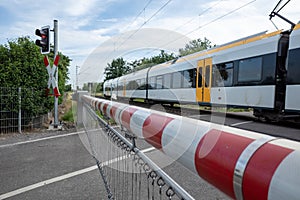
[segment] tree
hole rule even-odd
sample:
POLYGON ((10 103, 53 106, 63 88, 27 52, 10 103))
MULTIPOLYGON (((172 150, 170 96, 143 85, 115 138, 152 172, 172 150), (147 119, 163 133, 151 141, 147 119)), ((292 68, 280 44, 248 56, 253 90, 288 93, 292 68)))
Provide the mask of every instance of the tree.
POLYGON ((176 58, 173 53, 169 54, 167 53, 163 50, 161 50, 160 54, 156 56, 154 56, 150 58, 144 58, 140 60, 136 60, 128 64, 133 67, 131 71, 135 71, 150 67, 155 65, 159 64, 172 60, 176 58))
POLYGON ((211 41, 209 41, 205 36, 204 40, 198 39, 193 40, 189 42, 189 43, 185 45, 185 48, 180 48, 179 51, 180 56, 184 56, 187 55, 203 50, 211 48, 217 45, 212 45, 211 41))
POLYGON ((118 59, 114 59, 111 63, 108 63, 106 68, 105 69, 104 74, 106 75, 105 77, 105 81, 111 79, 119 77, 127 73, 130 69, 130 68, 124 60, 123 58, 116 58, 118 59))
MULTIPOLYGON (((12 88, 22 87, 22 110, 27 112, 28 116, 32 116, 47 112, 53 108, 54 101, 53 98, 47 97, 45 95, 45 88, 47 87, 48 79, 48 74, 43 62, 43 57, 38 46, 28 37, 21 37, 17 39, 8 41, 8 43, 0 46, 0 83, 1 87, 12 88)), ((67 73, 70 60, 68 57, 60 53, 61 59, 58 66, 59 70, 59 83, 60 91, 63 92, 65 83, 67 79, 67 73)), ((19 101, 17 98, 5 99, 1 99, 1 103, 8 105, 14 104, 19 101)), ((50 63, 53 63, 53 51, 49 56, 50 63)), ((15 111, 18 107, 14 108, 6 108, 11 111, 15 111)))

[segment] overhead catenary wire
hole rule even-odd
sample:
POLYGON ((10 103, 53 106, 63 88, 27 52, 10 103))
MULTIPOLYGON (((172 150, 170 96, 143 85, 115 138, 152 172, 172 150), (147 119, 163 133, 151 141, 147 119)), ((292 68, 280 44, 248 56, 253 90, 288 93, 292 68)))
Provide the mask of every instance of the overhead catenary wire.
POLYGON ((120 45, 117 49, 118 49, 123 46, 123 44, 133 37, 141 28, 145 25, 154 17, 164 8, 173 0, 168 0, 165 4, 160 7, 153 15, 149 18, 136 30, 125 39, 120 45))
MULTIPOLYGON (((113 50, 115 51, 119 49, 130 39, 145 25, 151 20, 169 4, 172 0, 169 0, 161 6, 155 13, 150 16, 152 17, 150 17, 136 30, 131 34, 116 48, 113 50)), ((105 64, 106 62, 112 54, 112 53, 105 59, 105 64)), ((87 67, 86 71, 88 69, 87 67)))
MULTIPOLYGON (((125 39, 118 47, 114 49, 114 51, 119 49, 130 39, 145 25, 152 19, 163 9, 173 0, 169 0, 164 4, 150 17, 136 30, 125 39)), ((104 62, 106 62, 110 56, 107 56, 107 57, 104 62)), ((84 71, 88 70, 88 69, 87 67, 84 71)))
MULTIPOLYGON (((134 23, 140 16, 144 11, 145 13, 145 11, 149 5, 150 5, 153 0, 149 0, 143 8, 136 16, 132 22, 128 25, 126 27, 124 30, 125 32, 133 23, 134 25, 134 23)), ((85 71, 89 70, 90 67, 88 67, 82 71, 81 70, 79 74, 83 74, 83 72, 87 72, 85 71)), ((120 36, 116 39, 118 40, 121 36, 120 36)), ((84 74, 88 74, 90 73, 86 73, 84 74)), ((109 58, 105 59, 106 60, 109 58)))
MULTIPOLYGON (((176 39, 163 45, 161 47, 169 45, 185 36, 186 36, 192 33, 209 25, 229 15, 234 13, 243 8, 255 2, 257 0, 253 0, 249 2, 248 2, 237 8, 230 11, 225 14, 214 19, 202 25, 201 25, 180 37, 179 37, 176 39)), ((129 36, 125 39, 117 49, 118 49, 122 46, 130 39, 145 25, 154 17, 165 7, 173 0, 169 0, 163 5, 149 18, 135 31, 129 36)), ((196 17, 198 17, 204 14, 211 9, 224 0, 221 0, 219 1, 210 7, 206 9, 201 13, 196 17)), ((185 23, 186 24, 187 24, 194 20, 192 19, 185 23)), ((108 55, 108 57, 106 60, 110 57, 108 55)), ((142 13, 141 11, 140 13, 142 13)))
POLYGON ((192 33, 209 25, 229 15, 234 13, 243 8, 255 2, 257 0, 253 0, 235 9, 230 11, 225 14, 218 17, 202 25, 201 25, 187 33, 186 33, 182 36, 179 37, 171 42, 167 43, 161 46, 166 46, 173 43, 174 42, 182 38, 183 37, 188 35, 192 33))
POLYGON ((131 26, 140 16, 141 14, 145 12, 146 9, 150 4, 153 0, 149 0, 145 6, 144 7, 134 19, 131 24, 126 27, 127 28, 131 26))
MULTIPOLYGON (((129 25, 126 26, 122 32, 125 32, 129 27, 135 23, 137 19, 141 16, 142 12, 143 14, 147 8, 151 3, 153 0, 149 0, 143 8, 136 16, 129 25)), ((119 36, 117 40, 120 38, 119 36)))
MULTIPOLYGON (((257 0, 253 0, 237 8, 226 13, 225 14, 218 17, 204 24, 199 26, 191 31, 185 34, 170 42, 166 43, 165 44, 161 46, 161 48, 167 46, 172 43, 179 40, 184 37, 194 32, 211 24, 229 15, 234 13, 243 8, 255 2, 257 0)), ((201 14, 203 14, 214 7, 215 6, 223 0, 221 0, 212 6, 203 11, 201 14)))
POLYGON ((190 23, 199 17, 202 16, 207 12, 216 6, 223 1, 225 0, 220 0, 216 2, 216 3, 209 7, 204 10, 195 17, 194 17, 186 22, 180 25, 173 30, 175 31, 186 25, 190 23))
MULTIPOLYGON (((176 31, 182 27, 190 23, 199 17, 203 15, 210 10, 216 6, 223 1, 225 0, 220 0, 216 2, 216 3, 211 6, 207 8, 197 15, 197 17, 195 17, 191 18, 191 19, 175 28, 173 31, 176 31)), ((157 50, 155 49, 156 50, 149 51, 149 52, 144 55, 148 55, 154 52, 155 51, 157 50)), ((172 44, 170 43, 169 43, 167 44, 172 44)))
MULTIPOLYGON (((223 1, 225 0, 220 0, 216 2, 216 3, 209 7, 205 9, 195 17, 192 18, 186 22, 180 25, 174 29, 172 30, 175 31, 176 31, 182 27, 190 23, 201 16, 202 16, 207 12, 216 6, 223 1)), ((155 51, 157 50, 153 50, 151 51, 150 51, 144 55, 148 55, 154 52, 155 51)), ((164 38, 160 39, 162 40, 166 39, 164 38)), ((170 44, 172 43, 167 43, 170 44)))

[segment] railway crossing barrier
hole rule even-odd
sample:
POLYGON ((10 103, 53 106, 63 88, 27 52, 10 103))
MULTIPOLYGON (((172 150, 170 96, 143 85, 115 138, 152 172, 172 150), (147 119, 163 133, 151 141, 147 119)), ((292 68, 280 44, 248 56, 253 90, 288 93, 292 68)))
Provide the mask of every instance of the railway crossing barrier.
POLYGON ((187 168, 232 198, 237 199, 299 199, 300 195, 300 175, 299 171, 300 167, 300 143, 285 139, 268 136, 254 132, 211 123, 137 107, 106 100, 100 99, 82 94, 77 97, 84 103, 88 105, 93 109, 102 113, 128 131, 138 137, 142 138, 154 147, 160 150, 165 154, 181 163, 187 168))

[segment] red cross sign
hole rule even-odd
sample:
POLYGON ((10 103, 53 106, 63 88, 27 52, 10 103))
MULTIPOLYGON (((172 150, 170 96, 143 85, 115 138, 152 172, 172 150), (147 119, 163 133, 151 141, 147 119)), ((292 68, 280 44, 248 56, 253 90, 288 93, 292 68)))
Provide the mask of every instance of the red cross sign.
POLYGON ((55 73, 57 69, 57 67, 60 57, 57 55, 56 54, 54 61, 53 67, 50 66, 49 61, 47 56, 44 57, 44 63, 45 65, 49 76, 48 83, 47 93, 49 93, 51 85, 52 85, 54 94, 55 97, 59 97, 60 95, 57 82, 55 77, 55 73))

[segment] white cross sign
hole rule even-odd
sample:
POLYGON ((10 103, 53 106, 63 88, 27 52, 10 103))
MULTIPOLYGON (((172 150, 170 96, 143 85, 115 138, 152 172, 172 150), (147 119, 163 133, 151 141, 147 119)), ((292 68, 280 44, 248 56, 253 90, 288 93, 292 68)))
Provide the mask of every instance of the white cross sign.
POLYGON ((47 56, 44 57, 44 63, 45 65, 49 76, 48 83, 47 94, 50 90, 51 84, 53 88, 54 97, 55 96, 56 98, 60 96, 60 95, 57 82, 55 76, 54 76, 57 69, 57 67, 60 57, 57 55, 56 54, 54 61, 53 67, 50 66, 49 61, 47 56))

